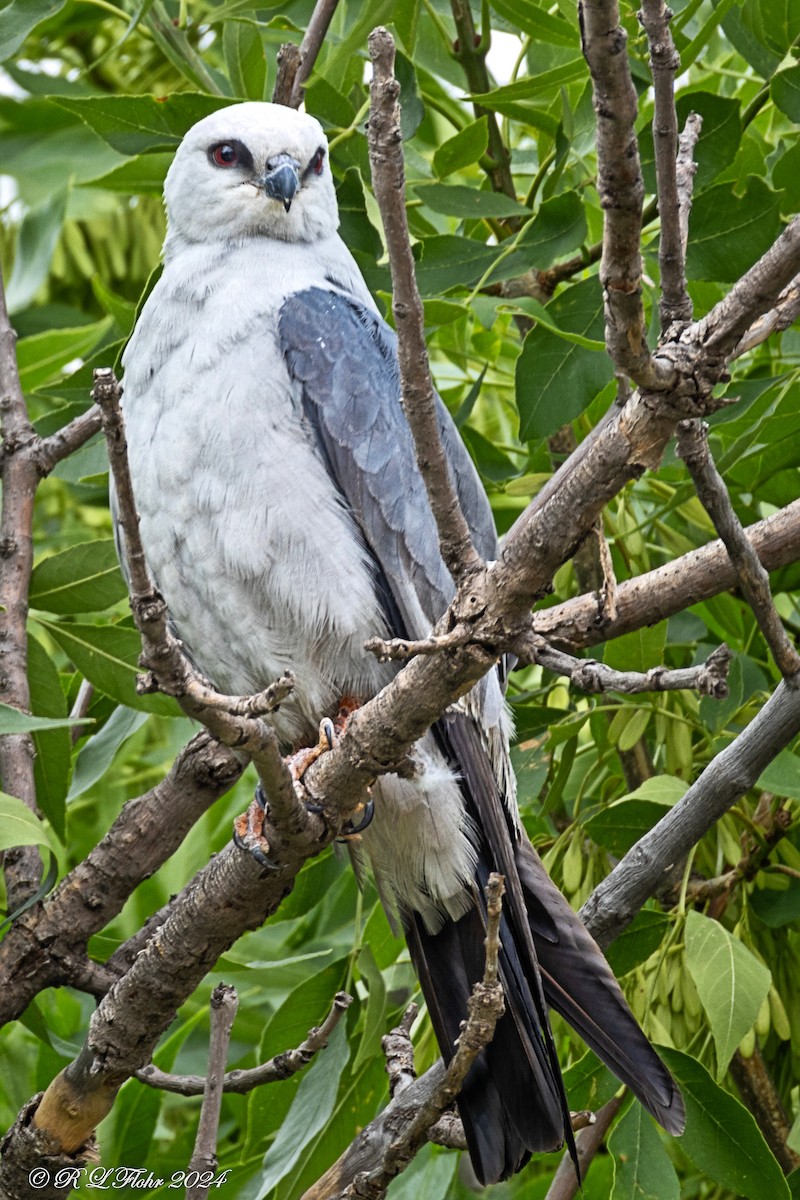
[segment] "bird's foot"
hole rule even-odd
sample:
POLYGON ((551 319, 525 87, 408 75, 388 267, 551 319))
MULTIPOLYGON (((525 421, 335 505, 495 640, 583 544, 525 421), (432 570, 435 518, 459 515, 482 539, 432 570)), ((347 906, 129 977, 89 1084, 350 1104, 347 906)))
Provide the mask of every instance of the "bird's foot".
MULTIPOLYGON (((343 696, 335 719, 325 718, 320 722, 319 732, 320 736, 316 746, 299 751, 289 759, 289 767, 297 784, 302 784, 302 778, 312 763, 321 755, 333 749, 338 739, 344 731, 351 716, 360 706, 360 702, 353 696, 343 696)), ((358 806, 353 815, 340 832, 337 841, 342 842, 357 838, 370 824, 374 815, 374 803, 370 797, 366 803, 358 806)), ((319 815, 323 810, 323 806, 308 800, 303 794, 302 799, 308 811, 319 815)), ((304 793, 302 786, 298 788, 298 794, 304 793)))
POLYGON ((269 858, 270 844, 264 833, 264 828, 267 805, 261 782, 256 788, 253 800, 246 812, 235 818, 233 829, 233 841, 239 848, 249 853, 263 869, 276 871, 281 868, 269 858))

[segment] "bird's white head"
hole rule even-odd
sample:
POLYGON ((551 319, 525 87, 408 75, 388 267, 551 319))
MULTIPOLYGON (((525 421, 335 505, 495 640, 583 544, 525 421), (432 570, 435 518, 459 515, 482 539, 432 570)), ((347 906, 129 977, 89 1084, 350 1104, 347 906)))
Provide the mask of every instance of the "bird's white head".
POLYGON ((167 174, 164 192, 168 218, 168 242, 206 242, 264 237, 288 241, 312 242, 333 234, 338 226, 338 213, 325 136, 317 119, 284 106, 257 102, 248 102, 223 108, 195 124, 185 135, 167 174))

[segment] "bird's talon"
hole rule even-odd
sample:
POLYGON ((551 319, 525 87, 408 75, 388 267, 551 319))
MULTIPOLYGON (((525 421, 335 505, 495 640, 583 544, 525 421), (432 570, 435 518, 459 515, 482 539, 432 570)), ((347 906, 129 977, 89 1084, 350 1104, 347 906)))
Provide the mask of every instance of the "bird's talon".
POLYGON ((336 733, 334 723, 330 718, 325 718, 320 722, 319 731, 320 735, 319 748, 321 752, 330 751, 334 748, 336 733))
POLYGON ((266 799, 260 782, 255 791, 254 799, 247 811, 235 818, 233 825, 233 841, 238 848, 250 854, 259 866, 266 870, 277 871, 281 868, 268 857, 270 845, 263 832, 266 809, 266 799))
POLYGON ((362 833, 370 824, 374 816, 374 801, 370 798, 364 806, 362 815, 358 824, 354 826, 351 820, 344 828, 340 836, 337 840, 341 841, 345 841, 362 833))

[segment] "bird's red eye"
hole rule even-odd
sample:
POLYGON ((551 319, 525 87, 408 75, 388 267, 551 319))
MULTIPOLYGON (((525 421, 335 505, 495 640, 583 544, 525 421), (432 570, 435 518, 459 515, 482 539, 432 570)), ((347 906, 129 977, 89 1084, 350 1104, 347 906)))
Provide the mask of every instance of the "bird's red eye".
POLYGON ((312 160, 311 164, 312 168, 317 175, 321 174, 323 169, 325 153, 324 149, 320 147, 312 160))
POLYGON ((239 155, 235 147, 231 144, 223 143, 213 148, 211 155, 213 162, 220 167, 231 167, 235 165, 239 162, 239 155))

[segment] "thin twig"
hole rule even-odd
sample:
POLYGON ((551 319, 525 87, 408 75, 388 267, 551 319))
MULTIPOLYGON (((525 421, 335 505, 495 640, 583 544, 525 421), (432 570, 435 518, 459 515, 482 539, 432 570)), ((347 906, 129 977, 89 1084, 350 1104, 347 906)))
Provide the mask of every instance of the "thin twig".
POLYGON ((430 504, 438 527, 442 557, 457 584, 476 573, 482 564, 474 547, 448 469, 439 434, 434 392, 425 340, 423 309, 416 282, 405 208, 405 184, 398 98, 400 86, 394 75, 395 43, 387 30, 379 27, 370 34, 369 45, 373 68, 369 129, 369 150, 374 189, 383 222, 393 281, 393 311, 398 330, 398 354, 404 410, 414 437, 418 465, 426 485, 430 504))
POLYGON ((437 654, 466 645, 470 636, 470 631, 459 626, 447 633, 418 640, 400 639, 370 639, 364 646, 365 650, 375 655, 380 662, 395 661, 406 661, 419 655, 430 655, 437 654))
POLYGON ((658 197, 661 226, 659 256, 662 296, 660 310, 662 331, 667 331, 674 322, 687 323, 692 317, 692 305, 686 285, 684 248, 680 225, 680 203, 676 165, 678 146, 678 126, 674 98, 674 79, 680 68, 680 58, 675 48, 669 28, 672 14, 663 0, 643 0, 639 18, 647 35, 654 86, 654 117, 652 122, 658 197))
POLYGON ((338 0, 317 0, 300 46, 300 62, 294 81, 289 102, 292 107, 298 108, 304 97, 303 85, 309 78, 336 10, 338 0))
POLYGON ((201 721, 220 741, 250 755, 268 796, 271 816, 283 839, 306 835, 309 814, 297 798, 289 768, 283 763, 276 735, 258 714, 271 711, 291 690, 292 680, 286 675, 256 697, 222 697, 207 685, 185 655, 180 642, 169 629, 167 606, 150 579, 141 538, 126 445, 119 385, 111 369, 95 370, 94 397, 101 409, 124 544, 132 613, 143 642, 142 661, 152 675, 142 686, 148 691, 156 682, 159 690, 174 697, 188 715, 201 721))
MULTIPOLYGON (((88 680, 82 679, 74 704, 70 713, 70 718, 78 722, 86 717, 94 696, 94 687, 88 680)), ((79 739, 85 734, 85 729, 79 724, 75 724, 70 731, 72 746, 76 745, 79 739)))
POLYGON ((583 52, 591 72, 597 128, 597 188, 604 215, 603 247, 600 270, 605 306, 607 348, 615 363, 642 387, 664 387, 663 371, 651 356, 647 343, 641 284, 642 268, 640 245, 644 191, 635 127, 637 100, 628 62, 627 35, 620 21, 617 0, 581 0, 579 11, 583 52))
POLYGON ((475 985, 468 1002, 468 1013, 449 1065, 438 1064, 419 1080, 409 1078, 408 1055, 403 1052, 403 1086, 399 1087, 388 1107, 366 1127, 339 1159, 304 1195, 303 1200, 349 1200, 382 1197, 390 1181, 405 1168, 419 1149, 429 1138, 429 1131, 456 1099, 464 1080, 477 1056, 491 1040, 496 1023, 504 1011, 503 987, 498 979, 499 927, 504 886, 502 877, 492 872, 486 890, 488 907, 484 975, 475 985))
MULTIPOLYGON (((188 1166, 189 1173, 213 1173, 217 1166, 216 1148, 222 1099, 222 1081, 225 1075, 225 1067, 232 1028, 239 1002, 237 992, 232 986, 220 983, 213 990, 210 1001, 210 1036, 208 1073, 206 1077, 200 1116, 193 1153, 188 1166)), ((209 1192, 209 1184, 199 1182, 186 1188, 186 1200, 205 1200, 209 1192)))
POLYGON ((689 220, 692 204, 694 181, 697 165, 694 159, 694 153, 702 128, 702 116, 691 111, 688 115, 679 139, 677 159, 675 163, 678 204, 679 235, 682 260, 684 260, 688 241, 689 220))
POLYGON ((388 1076, 390 1099, 394 1097, 417 1078, 415 1067, 413 1044, 411 1040, 411 1029, 418 1014, 418 1006, 413 1002, 406 1009, 400 1023, 382 1038, 381 1045, 386 1062, 386 1071, 388 1076))
POLYGON ((101 416, 99 407, 95 405, 48 437, 40 440, 36 452, 36 461, 41 474, 46 475, 61 461, 76 451, 101 429, 101 416))
POLYGON ((790 641, 775 607, 769 583, 769 578, 734 511, 728 490, 714 463, 709 450, 706 423, 697 420, 681 422, 678 426, 678 455, 683 459, 694 482, 698 496, 726 547, 738 578, 739 585, 749 604, 780 671, 788 681, 800 673, 800 656, 790 641))
POLYGON ((731 358, 737 358, 757 347, 774 333, 783 331, 793 324, 800 313, 800 274, 782 292, 774 308, 757 319, 745 333, 731 354, 731 358))
MULTIPOLYGON (((221 1077, 219 1086, 222 1093, 245 1094, 263 1085, 288 1079, 308 1065, 319 1051, 325 1048, 331 1035, 352 1002, 352 997, 345 992, 338 992, 335 997, 330 1011, 321 1026, 310 1029, 304 1041, 296 1048, 282 1052, 255 1068, 231 1070, 221 1077)), ((206 1077, 195 1075, 177 1075, 164 1072, 151 1063, 137 1071, 136 1078, 142 1083, 153 1088, 185 1096, 193 1096, 203 1094, 206 1084, 206 1077)))
MULTIPOLYGON (((493 86, 490 79, 485 59, 489 49, 482 35, 477 35, 471 8, 468 0, 451 0, 451 8, 458 37, 453 48, 453 54, 463 69, 470 92, 474 95, 481 95, 490 92, 493 86)), ((476 118, 486 117, 488 136, 488 161, 482 163, 494 191, 517 199, 511 169, 511 155, 503 140, 495 112, 482 106, 479 101, 473 101, 473 109, 476 118)))
POLYGON ((555 673, 568 677, 571 683, 585 692, 594 693, 612 691, 628 694, 677 690, 693 690, 716 699, 724 698, 728 695, 727 676, 733 654, 724 643, 713 651, 704 663, 694 667, 675 669, 658 666, 644 672, 623 672, 591 659, 580 659, 555 648, 538 635, 533 633, 515 643, 515 650, 521 662, 536 663, 555 673))
POLYGON ((272 96, 272 103, 290 106, 296 79, 301 63, 301 55, 300 48, 297 44, 289 42, 282 44, 278 52, 277 59, 278 70, 272 96))
MULTIPOLYGON (((599 1149, 622 1104, 624 1096, 615 1096, 602 1107, 595 1115, 595 1121, 582 1130, 575 1139, 577 1153, 581 1176, 585 1179, 588 1168, 599 1149)), ((544 1200, 573 1200, 579 1190, 580 1182, 569 1154, 565 1153, 554 1176, 544 1200)))

